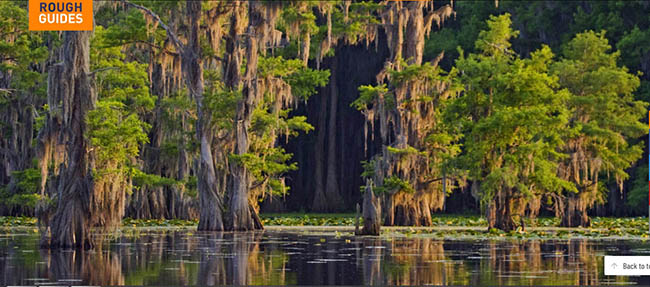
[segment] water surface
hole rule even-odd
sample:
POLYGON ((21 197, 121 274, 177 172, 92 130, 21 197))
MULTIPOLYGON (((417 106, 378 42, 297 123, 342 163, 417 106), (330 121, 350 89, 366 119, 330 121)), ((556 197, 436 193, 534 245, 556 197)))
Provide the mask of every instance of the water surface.
POLYGON ((219 285, 226 284, 299 285, 322 284, 345 285, 357 284, 376 285, 416 285, 429 284, 440 285, 515 284, 519 285, 540 284, 567 285, 650 284, 650 277, 625 277, 605 276, 603 272, 603 255, 650 255, 650 246, 646 242, 630 240, 603 241, 582 239, 562 240, 443 240, 428 238, 360 238, 275 232, 235 233, 200 233, 184 230, 150 230, 121 236, 105 243, 101 251, 51 251, 37 249, 38 236, 34 234, 14 232, 0 235, 0 285, 84 285, 219 285))

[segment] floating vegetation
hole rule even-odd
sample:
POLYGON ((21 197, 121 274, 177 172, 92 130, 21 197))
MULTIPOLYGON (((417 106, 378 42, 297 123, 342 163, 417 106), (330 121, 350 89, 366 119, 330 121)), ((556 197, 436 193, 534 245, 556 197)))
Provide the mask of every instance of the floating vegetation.
POLYGON ((261 214, 263 225, 299 226, 354 226, 355 222, 353 214, 267 214, 269 215, 261 214))
POLYGON ((8 217, 0 216, 0 226, 3 227, 24 226, 36 226, 37 222, 37 219, 33 217, 8 217))
MULTIPOLYGON (((440 215, 432 217, 432 227, 392 227, 384 229, 381 235, 390 237, 397 236, 422 236, 438 238, 506 238, 539 239, 601 238, 625 238, 646 239, 650 237, 647 217, 612 218, 608 217, 593 217, 591 228, 560 228, 560 218, 548 218, 526 219, 526 228, 507 232, 496 229, 487 230, 487 219, 478 216, 456 215, 440 215)), ((346 227, 350 228, 355 225, 354 215, 345 213, 333 214, 272 213, 274 214, 262 214, 261 219, 265 226, 307 226, 314 228, 321 226, 325 233, 345 234, 349 233, 346 227)), ((198 225, 198 220, 162 219, 138 219, 124 218, 122 222, 122 228, 157 227, 194 227, 198 225)), ((36 219, 32 217, 0 217, 0 227, 8 231, 14 227, 35 227, 37 223, 36 219)))

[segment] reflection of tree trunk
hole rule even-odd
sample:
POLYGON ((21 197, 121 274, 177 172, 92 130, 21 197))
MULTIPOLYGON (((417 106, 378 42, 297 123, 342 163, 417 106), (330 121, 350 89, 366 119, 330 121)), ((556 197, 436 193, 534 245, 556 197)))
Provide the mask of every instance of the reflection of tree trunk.
POLYGON ((364 248, 363 263, 364 285, 385 285, 382 272, 381 265, 384 248, 375 248, 383 245, 380 239, 365 239, 363 247, 372 247, 370 248, 364 248))
POLYGON ((90 252, 79 250, 71 252, 61 251, 52 251, 50 255, 52 260, 49 263, 49 271, 52 280, 67 279, 78 279, 89 285, 124 285, 124 277, 122 273, 122 267, 119 256, 112 252, 90 252))
POLYGON ((579 273, 579 279, 573 284, 582 286, 589 285, 600 285, 599 278, 599 271, 602 267, 599 266, 597 257, 593 256, 594 251, 587 240, 583 239, 573 239, 568 241, 568 248, 569 254, 575 254, 575 256, 571 256, 572 260, 570 265, 575 266, 582 266, 582 272, 579 273))
POLYGON ((249 263, 251 251, 256 248, 259 243, 259 239, 255 233, 246 232, 248 233, 233 234, 233 250, 234 256, 232 260, 231 268, 229 274, 232 278, 231 285, 246 285, 250 284, 251 275, 249 263))
POLYGON ((223 233, 215 233, 213 234, 205 235, 202 239, 202 247, 207 249, 203 252, 201 252, 201 257, 199 263, 199 268, 197 276, 197 285, 206 286, 223 285, 227 285, 227 274, 226 274, 224 258, 218 254, 221 252, 221 243, 223 239, 223 233))
POLYGON ((426 238, 418 238, 409 240, 393 240, 391 243, 390 254, 386 254, 385 257, 391 256, 390 263, 386 263, 400 268, 386 268, 393 271, 386 274, 387 285, 446 285, 452 283, 451 278, 454 278, 456 266, 444 263, 447 259, 444 248, 443 241, 439 241, 426 238), (419 272, 412 272, 416 267, 419 272))
POLYGON ((580 226, 585 227, 590 227, 590 220, 587 214, 587 205, 585 201, 581 198, 580 194, 571 194, 567 196, 564 205, 564 215, 562 218, 561 226, 568 227, 576 227, 580 226))

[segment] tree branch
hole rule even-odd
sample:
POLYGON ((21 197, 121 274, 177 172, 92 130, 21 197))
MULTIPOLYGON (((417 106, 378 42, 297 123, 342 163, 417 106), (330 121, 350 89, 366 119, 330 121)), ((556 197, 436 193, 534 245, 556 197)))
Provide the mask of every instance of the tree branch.
POLYGON ((451 180, 457 180, 457 178, 453 177, 442 177, 440 178, 430 179, 424 182, 423 184, 430 184, 434 182, 441 181, 444 179, 451 180))
POLYGON ((110 70, 114 70, 119 69, 116 67, 103 67, 105 68, 101 68, 91 71, 89 74, 90 77, 94 77, 94 76, 96 73, 110 70))
POLYGON ((163 28, 166 32, 168 36, 181 54, 185 51, 185 47, 174 32, 162 21, 158 15, 149 9, 143 6, 136 4, 130 2, 125 0, 121 0, 122 3, 128 6, 130 6, 140 10, 147 14, 159 23, 159 26, 163 28))

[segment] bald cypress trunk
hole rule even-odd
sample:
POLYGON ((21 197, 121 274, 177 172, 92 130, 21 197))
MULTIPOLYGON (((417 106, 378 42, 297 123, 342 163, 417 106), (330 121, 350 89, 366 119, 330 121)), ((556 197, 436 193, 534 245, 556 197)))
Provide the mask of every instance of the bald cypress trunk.
POLYGON ((336 125, 338 119, 337 115, 338 95, 338 88, 336 84, 336 60, 332 61, 330 81, 328 88, 329 90, 329 110, 327 107, 327 96, 321 96, 321 111, 319 116, 317 141, 315 151, 315 194, 312 205, 312 211, 323 212, 341 211, 344 208, 343 203, 339 190, 337 160, 337 134, 340 130, 336 125), (325 143, 327 137, 327 152, 325 152, 325 143))
POLYGON ((563 215, 561 218, 561 226, 566 227, 589 227, 591 222, 589 217, 587 213, 587 202, 578 194, 571 194, 568 195, 564 204, 564 208, 563 215))
POLYGON ((520 227, 524 228, 523 218, 525 209, 524 202, 519 198, 513 197, 513 191, 507 188, 498 191, 492 202, 490 202, 487 211, 487 219, 489 228, 496 228, 505 231, 513 231, 520 227))
MULTIPOLYGON (((390 58, 386 60, 385 68, 377 76, 378 84, 389 84, 398 106, 408 106, 408 108, 397 108, 388 106, 382 97, 373 103, 372 110, 363 112, 372 128, 378 120, 382 150, 375 156, 374 179, 379 184, 383 184, 384 180, 394 177, 404 181, 412 188, 412 192, 397 190, 385 196, 386 202, 386 215, 384 223, 388 225, 403 225, 428 226, 432 224, 431 211, 442 209, 445 199, 444 186, 448 183, 435 163, 441 160, 437 154, 433 153, 423 156, 416 154, 401 156, 390 153, 388 147, 405 150, 411 148, 424 152, 427 148, 426 137, 438 123, 438 103, 447 99, 448 95, 444 89, 431 88, 441 83, 425 83, 426 80, 400 82, 390 78, 392 71, 400 72, 404 70, 404 60, 409 65, 422 65, 425 37, 430 31, 434 21, 439 24, 454 13, 452 8, 446 5, 434 10, 432 1, 420 1, 404 2, 396 1, 388 4, 386 13, 382 14, 388 47, 391 53, 390 58), (416 100, 423 91, 436 95, 437 99, 430 102, 416 100), (438 177, 441 179, 431 180, 438 177)), ((435 68, 443 55, 441 54, 429 63, 435 68)))
POLYGON ((200 26, 202 3, 199 1, 186 1, 189 21, 189 33, 188 42, 183 52, 183 66, 185 73, 186 83, 191 97, 195 100, 197 108, 197 113, 196 132, 200 147, 200 155, 198 172, 197 176, 198 180, 200 215, 198 230, 210 231, 223 230, 222 209, 223 204, 221 195, 218 190, 218 181, 217 181, 212 150, 212 142, 214 137, 213 129, 210 125, 211 117, 211 111, 205 106, 204 99, 204 90, 203 67, 202 56, 200 42, 200 26))
MULTIPOLYGON (((90 230, 97 222, 93 219, 98 216, 91 212, 100 210, 93 210, 94 189, 93 170, 93 155, 88 141, 85 137, 86 132, 85 115, 93 107, 96 100, 89 76, 89 42, 92 32, 64 32, 62 54, 63 62, 55 65, 50 70, 48 82, 48 102, 55 102, 61 99, 61 105, 50 106, 50 111, 52 118, 60 118, 62 122, 59 130, 51 130, 50 134, 64 138, 61 142, 65 144, 65 162, 61 165, 56 194, 57 207, 49 224, 51 232, 49 246, 53 248, 66 248, 75 247, 88 248, 93 246, 90 230)), ((48 123, 45 129, 55 129, 59 127, 48 123)))
MULTIPOLYGON (((246 73, 244 78, 242 94, 243 98, 238 102, 235 119, 235 154, 241 156, 248 152, 249 144, 248 128, 250 127, 253 111, 259 102, 257 72, 259 45, 257 35, 259 35, 264 24, 263 16, 256 6, 261 4, 254 1, 249 1, 248 13, 249 17, 249 24, 247 28, 247 37, 245 51, 245 56, 247 60, 246 73)), ((257 212, 249 202, 249 191, 252 180, 250 173, 241 162, 234 162, 230 164, 232 180, 232 187, 230 191, 230 224, 229 228, 232 230, 250 230, 263 228, 257 212)))
POLYGON ((343 202, 339 192, 339 186, 337 176, 337 147, 336 134, 339 130, 337 126, 337 120, 338 88, 336 83, 337 79, 336 75, 337 61, 332 61, 330 84, 330 102, 328 132, 328 151, 326 187, 326 196, 329 208, 328 211, 340 211, 344 209, 343 202))
MULTIPOLYGON (((324 176, 326 171, 324 157, 325 159, 325 142, 327 127, 326 129, 327 108, 326 110, 327 101, 327 97, 321 96, 320 99, 319 119, 316 128, 318 129, 314 152, 314 173, 315 189, 312 204, 311 212, 322 212, 327 211, 328 206, 325 194, 325 187, 324 176)), ((331 76, 335 76, 333 72, 331 76)), ((331 81, 330 83, 330 89, 331 87, 331 81)))
MULTIPOLYGON (((15 91, 16 95, 11 95, 8 97, 9 101, 6 105, 6 109, 1 112, 0 120, 7 124, 7 129, 0 129, 0 163, 0 186, 6 186, 6 193, 10 196, 20 192, 18 185, 19 178, 16 173, 31 167, 31 161, 34 156, 34 152, 32 144, 33 140, 34 107, 34 97, 21 91, 15 91), (6 134, 2 133, 7 130, 6 134)), ((11 215, 13 216, 22 215, 33 216, 33 209, 27 206, 11 206, 4 203, 0 203, 0 215, 11 215)), ((0 74, 0 87, 7 88, 10 81, 11 75, 8 73, 4 75, 0 74)))
MULTIPOLYGON (((144 163, 144 171, 150 174, 161 175, 164 163, 161 159, 161 146, 163 139, 162 101, 165 94, 162 84, 164 75, 160 64, 155 64, 150 75, 151 88, 152 94, 157 95, 153 116, 151 120, 152 126, 148 134, 149 143, 145 145, 142 155, 144 163)), ((167 214, 164 189, 162 186, 142 186, 141 188, 133 190, 132 194, 130 195, 126 212, 126 216, 133 218, 144 219, 164 218, 170 214, 167 214)))

